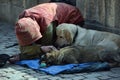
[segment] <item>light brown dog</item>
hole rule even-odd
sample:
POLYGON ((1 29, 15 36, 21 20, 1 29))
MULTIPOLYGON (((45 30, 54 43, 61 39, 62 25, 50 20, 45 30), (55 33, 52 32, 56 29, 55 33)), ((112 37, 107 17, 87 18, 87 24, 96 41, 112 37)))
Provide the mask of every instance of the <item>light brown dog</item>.
POLYGON ((95 30, 86 29, 76 25, 72 24, 62 23, 64 24, 60 24, 58 27, 57 25, 56 32, 57 36, 56 45, 59 47, 63 47, 69 45, 75 45, 90 46, 102 46, 107 49, 113 49, 118 50, 116 49, 120 48, 120 36, 116 34, 108 32, 99 31, 95 30))
POLYGON ((47 53, 44 57, 45 62, 50 65, 57 64, 62 64, 60 65, 64 64, 75 63, 79 64, 77 63, 90 62, 105 61, 109 62, 111 67, 119 66, 117 65, 120 64, 120 54, 119 50, 107 50, 100 46, 98 47, 99 46, 95 47, 91 47, 79 46, 67 46, 69 47, 61 48, 62 49, 55 51, 50 52, 52 53, 47 53))

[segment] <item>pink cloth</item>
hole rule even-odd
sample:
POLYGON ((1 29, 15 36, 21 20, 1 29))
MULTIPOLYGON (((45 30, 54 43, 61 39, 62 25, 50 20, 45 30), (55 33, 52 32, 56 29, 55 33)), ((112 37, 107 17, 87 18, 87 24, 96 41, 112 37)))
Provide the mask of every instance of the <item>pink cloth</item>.
POLYGON ((22 18, 19 20, 18 21, 16 24, 16 28, 15 26, 16 33, 18 40, 18 41, 21 46, 28 45, 32 43, 42 37, 42 36, 40 32, 40 28, 37 22, 30 18, 22 18))
POLYGON ((26 36, 22 34, 24 33, 21 31, 20 33, 20 30, 18 30, 17 29, 19 29, 19 26, 20 25, 16 25, 16 29, 16 34, 19 42, 22 46, 30 44, 35 41, 42 37, 42 35, 46 30, 47 26, 53 21, 57 20, 58 22, 58 24, 65 23, 70 23, 77 24, 83 21, 84 21, 84 20, 80 12, 76 7, 63 3, 43 3, 45 4, 41 4, 36 6, 29 9, 24 10, 20 15, 17 24, 19 23, 20 24, 24 24, 23 28, 25 29, 26 27, 28 31, 26 34, 26 36), (28 21, 25 21, 25 16, 26 18, 30 17, 28 21), (34 24, 35 25, 30 25, 30 24, 34 24), (23 17, 24 19, 24 20, 22 19, 23 17), (24 36, 25 38, 22 37, 24 36), (39 25, 39 29, 38 27, 39 25), (28 37, 27 35, 28 33, 28 37), (24 41, 25 40, 27 41, 24 41))

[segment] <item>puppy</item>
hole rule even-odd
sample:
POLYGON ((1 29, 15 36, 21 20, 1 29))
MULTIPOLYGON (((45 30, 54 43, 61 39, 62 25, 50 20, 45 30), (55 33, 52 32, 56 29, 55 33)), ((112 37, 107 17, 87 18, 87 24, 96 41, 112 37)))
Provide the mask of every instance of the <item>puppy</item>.
POLYGON ((107 50, 100 46, 94 47, 77 46, 69 46, 67 47, 62 48, 59 50, 53 51, 49 53, 48 53, 43 57, 45 62, 49 65, 55 65, 59 64, 60 65, 64 64, 77 63, 75 64, 86 62, 94 62, 101 61, 105 61, 109 62, 110 66, 113 67, 118 66, 119 63, 120 65, 120 54, 119 50, 107 50))
POLYGON ((56 33, 57 37, 55 44, 59 47, 64 47, 70 45, 74 45, 89 46, 102 46, 107 49, 113 49, 118 50, 116 49, 120 48, 120 36, 116 34, 108 32, 99 31, 87 29, 81 27, 76 25, 72 24, 63 23, 63 24, 58 25, 56 29, 56 33))

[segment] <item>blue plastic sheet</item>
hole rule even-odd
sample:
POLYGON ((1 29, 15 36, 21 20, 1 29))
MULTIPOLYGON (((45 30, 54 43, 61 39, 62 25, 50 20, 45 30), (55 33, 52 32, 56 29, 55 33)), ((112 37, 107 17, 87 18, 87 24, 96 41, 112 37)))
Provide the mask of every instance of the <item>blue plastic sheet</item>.
POLYGON ((16 62, 17 65, 26 66, 32 69, 39 69, 40 65, 39 64, 39 59, 36 59, 32 60, 24 60, 16 62))
POLYGON ((71 64, 60 66, 51 66, 47 68, 40 68, 39 70, 43 71, 49 74, 54 75, 61 73, 76 73, 85 72, 89 72, 98 71, 109 70, 110 68, 107 62, 102 62, 104 63, 98 62, 89 62, 89 63, 75 64, 71 64))
POLYGON ((39 59, 34 59, 36 60, 26 60, 20 61, 16 63, 17 65, 26 66, 32 69, 35 69, 41 71, 48 73, 46 74, 56 75, 60 73, 76 73, 85 72, 98 71, 109 70, 110 68, 107 62, 91 62, 79 64, 74 64, 60 65, 54 65, 49 67, 41 68, 40 64, 39 63, 39 59))

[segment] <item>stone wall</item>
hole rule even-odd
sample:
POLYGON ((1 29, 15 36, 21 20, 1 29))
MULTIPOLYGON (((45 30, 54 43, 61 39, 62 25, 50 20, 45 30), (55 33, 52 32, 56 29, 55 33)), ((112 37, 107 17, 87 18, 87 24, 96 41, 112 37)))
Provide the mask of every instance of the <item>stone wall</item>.
POLYGON ((94 23, 96 23, 94 22, 102 24, 106 27, 111 27, 116 28, 120 27, 120 13, 119 15, 120 9, 120 0, 77 0, 76 5, 77 3, 77 6, 81 11, 84 16, 85 19, 94 23))

